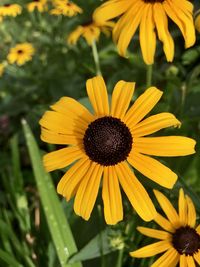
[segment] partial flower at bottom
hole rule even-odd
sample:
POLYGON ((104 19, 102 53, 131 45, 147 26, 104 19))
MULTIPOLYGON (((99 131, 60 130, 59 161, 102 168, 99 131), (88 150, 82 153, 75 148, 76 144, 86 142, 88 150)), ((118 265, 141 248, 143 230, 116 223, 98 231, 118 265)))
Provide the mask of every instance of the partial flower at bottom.
POLYGON ((180 122, 170 113, 165 112, 145 118, 145 117, 153 108, 162 96, 162 92, 155 87, 148 88, 135 102, 129 109, 129 105, 133 95, 135 83, 131 82, 126 82, 122 80, 117 83, 112 93, 111 106, 109 103, 106 86, 102 77, 98 76, 91 79, 87 80, 86 86, 88 95, 91 103, 94 110, 94 114, 90 113, 87 109, 74 99, 67 97, 61 98, 58 102, 51 106, 53 111, 46 111, 40 121, 42 128, 41 139, 47 143, 67 145, 65 148, 49 153, 44 156, 44 165, 47 171, 51 171, 62 168, 74 163, 64 175, 57 186, 58 193, 64 196, 68 202, 73 197, 75 197, 74 206, 74 211, 88 221, 95 203, 101 182, 102 180, 102 196, 104 204, 104 209, 105 219, 108 224, 114 224, 123 219, 123 212, 121 192, 121 188, 123 189, 134 209, 145 221, 149 221, 156 217, 156 211, 152 202, 148 194, 143 186, 136 177, 131 166, 153 181, 167 188, 172 188, 177 179, 177 175, 167 167, 155 159, 149 156, 180 156, 194 154, 194 149, 195 141, 189 138, 179 136, 145 137, 164 128, 172 126, 179 126, 180 122))
POLYGON ((199 267, 200 264, 200 225, 196 226, 196 213, 194 205, 192 201, 188 195, 184 195, 183 189, 180 189, 179 195, 178 208, 178 214, 168 199, 160 192, 155 190, 155 194, 158 201, 167 218, 167 219, 158 213, 156 218, 153 220, 164 230, 160 230, 143 227, 137 227, 138 231, 146 236, 154 238, 160 240, 157 242, 146 246, 130 253, 132 257, 140 258, 151 257, 164 252, 164 254, 155 261, 150 267, 175 267, 179 263, 180 267, 196 267, 195 260, 199 267))

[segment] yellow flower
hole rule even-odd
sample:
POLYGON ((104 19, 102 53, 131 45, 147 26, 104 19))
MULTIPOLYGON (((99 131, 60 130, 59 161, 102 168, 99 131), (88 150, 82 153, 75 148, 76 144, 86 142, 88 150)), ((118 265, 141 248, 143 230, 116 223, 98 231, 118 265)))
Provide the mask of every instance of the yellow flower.
POLYGON ((106 23, 104 26, 100 26, 92 22, 92 23, 80 25, 72 32, 70 34, 67 39, 68 44, 73 45, 75 45, 80 37, 82 36, 86 41, 88 45, 92 45, 93 41, 98 41, 101 32, 102 32, 107 35, 109 35, 110 30, 113 26, 114 24, 111 22, 106 23))
POLYGON ((116 85, 112 94, 111 107, 109 107, 109 103, 106 86, 102 77, 98 76, 91 79, 87 80, 86 86, 88 95, 91 103, 94 110, 94 114, 90 113, 87 109, 78 102, 71 98, 67 97, 63 97, 51 107, 53 111, 47 111, 39 122, 42 127, 41 139, 46 142, 54 144, 70 145, 62 149, 49 153, 44 156, 44 165, 47 171, 51 171, 68 166, 74 162, 75 163, 65 174, 60 181, 57 188, 58 193, 64 196, 68 202, 75 195, 74 208, 75 212, 88 221, 97 197, 102 175, 103 176, 102 191, 105 219, 108 224, 114 224, 123 219, 123 212, 120 188, 120 184, 137 213, 146 221, 152 220, 156 215, 156 211, 152 202, 148 194, 143 186, 136 177, 130 166, 136 169, 144 175, 155 182, 167 188, 172 188, 177 179, 177 175, 157 160, 148 156, 181 156, 195 153, 194 149, 195 141, 189 138, 180 136, 154 137, 145 137, 165 127, 174 126, 179 126, 180 122, 170 113, 162 113, 143 119, 152 109, 162 96, 162 92, 155 87, 151 87, 142 94, 128 110, 129 105, 133 95, 135 83, 131 82, 119 81, 116 85))
POLYGON ((21 44, 17 44, 15 47, 11 48, 7 57, 9 63, 12 64, 16 63, 16 64, 20 66, 24 64, 28 61, 32 60, 32 57, 35 51, 34 47, 29 43, 23 43, 21 44))
POLYGON ((45 12, 43 11, 47 10, 47 0, 35 0, 33 1, 28 4, 27 3, 27 8, 29 12, 33 12, 36 8, 39 12, 45 12))
POLYGON ((1 6, 0 7, 0 17, 10 16, 15 17, 20 14, 21 14, 22 10, 22 7, 20 5, 16 4, 5 4, 1 6))
POLYGON ((174 41, 168 29, 168 16, 178 26, 185 40, 185 47, 187 48, 191 46, 195 43, 195 32, 192 12, 193 10, 193 4, 186 0, 108 0, 94 12, 93 18, 98 24, 103 24, 108 20, 121 16, 113 30, 113 38, 117 45, 120 56, 125 56, 127 48, 138 27, 140 31, 139 34, 140 44, 144 61, 148 64, 152 64, 154 62, 154 58, 156 47, 156 31, 159 39, 163 44, 163 48, 168 62, 173 61, 174 55, 174 41))
POLYGON ((198 10, 195 17, 195 25, 196 29, 200 34, 200 10, 198 10))
POLYGON ((5 67, 3 63, 0 63, 0 77, 2 77, 4 72, 5 67))
POLYGON ((79 6, 70 1, 66 0, 56 0, 54 4, 55 8, 50 11, 51 14, 56 15, 62 15, 70 17, 77 15, 78 13, 82 13, 83 11, 79 6))
POLYGON ((164 254, 151 265, 151 267, 175 267, 179 263, 181 267, 195 267, 195 259, 199 267, 200 263, 200 225, 196 227, 196 213, 194 205, 191 199, 186 195, 184 195, 183 189, 180 189, 179 196, 179 210, 178 214, 168 199, 160 192, 155 190, 155 195, 167 218, 167 219, 158 213, 157 217, 153 220, 165 230, 159 230, 143 227, 138 227, 138 231, 147 236, 160 240, 157 242, 139 249, 130 253, 132 257, 142 258, 149 257, 156 255, 160 253, 165 252, 164 254))

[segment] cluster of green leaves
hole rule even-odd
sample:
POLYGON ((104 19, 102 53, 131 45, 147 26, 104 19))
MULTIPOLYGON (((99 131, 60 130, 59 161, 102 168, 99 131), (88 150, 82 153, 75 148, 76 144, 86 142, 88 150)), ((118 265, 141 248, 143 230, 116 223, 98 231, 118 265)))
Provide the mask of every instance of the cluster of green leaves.
MULTIPOLYGON (((41 266, 47 267, 66 266, 102 266, 106 267, 112 265, 117 267, 128 266, 148 267, 153 259, 138 260, 129 257, 129 251, 148 243, 149 239, 137 233, 136 226, 145 224, 135 213, 123 195, 124 211, 124 221, 115 226, 105 226, 100 195, 90 220, 85 222, 73 213, 73 201, 59 200, 55 190, 55 186, 63 172, 54 172, 52 177, 44 172, 41 160, 41 155, 45 151, 52 151, 52 147, 41 143, 39 136, 40 132, 38 122, 44 111, 54 102, 64 95, 74 97, 89 107, 88 99, 86 98, 85 85, 86 79, 95 76, 95 67, 91 49, 82 38, 75 47, 69 47, 66 42, 66 38, 70 31, 80 23, 90 20, 92 12, 96 6, 100 5, 101 1, 87 1, 76 1, 84 10, 83 14, 73 18, 51 16, 48 12, 30 14, 24 9, 23 14, 14 18, 7 18, 0 24, 1 52, 0 57, 1 61, 6 58, 9 48, 18 43, 27 41, 32 43, 37 50, 33 60, 21 67, 14 65, 7 67, 4 75, 0 79, 0 177, 1 181, 0 194, 1 209, 0 214, 0 266, 22 266, 26 267, 41 266), (22 118, 26 120, 34 133, 35 139, 25 120, 21 123, 22 118)), ((167 129, 159 134, 168 135, 182 135, 191 137, 198 140, 200 125, 200 110, 199 106, 200 92, 200 56, 199 35, 195 46, 185 52, 183 40, 178 30, 173 26, 172 30, 176 45, 175 59, 173 63, 166 63, 160 43, 158 45, 152 83, 165 92, 163 98, 152 113, 167 111, 174 113, 182 122, 182 129, 167 129)), ((146 67, 142 60, 137 35, 134 39, 129 52, 129 59, 120 58, 111 39, 102 35, 97 45, 102 73, 105 78, 110 94, 115 83, 121 79, 128 81, 137 81, 134 99, 143 92, 146 87, 146 67)), ((181 178, 172 191, 164 191, 176 204, 178 190, 180 186, 191 196, 200 215, 200 194, 199 175, 200 157, 196 155, 173 159, 161 159, 165 164, 170 166, 181 178)), ((152 196, 152 188, 163 189, 137 173, 137 174, 152 196)), ((24 6, 28 1, 16 1, 24 6)), ((196 150, 199 151, 199 143, 196 150)))

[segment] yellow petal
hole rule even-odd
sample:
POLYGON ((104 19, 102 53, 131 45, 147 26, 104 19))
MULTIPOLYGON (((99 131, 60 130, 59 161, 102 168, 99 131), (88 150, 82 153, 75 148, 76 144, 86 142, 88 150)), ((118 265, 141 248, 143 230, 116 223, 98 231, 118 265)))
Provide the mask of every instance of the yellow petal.
POLYGON ((140 25, 140 44, 143 57, 146 64, 153 64, 154 62, 154 58, 156 46, 156 42, 155 25, 153 17, 153 6, 150 2, 149 4, 146 4, 143 11, 143 14, 140 25))
POLYGON ((160 241, 146 246, 139 249, 130 253, 131 256, 134 257, 138 258, 151 257, 158 254, 163 252, 171 248, 172 245, 171 244, 169 241, 163 240, 165 241, 160 241))
POLYGON ((134 151, 134 147, 133 149, 129 156, 127 160, 131 165, 145 176, 162 186, 171 189, 174 185, 177 180, 177 175, 173 172, 167 167, 158 161, 150 157, 141 154, 134 151))
POLYGON ((116 165, 114 167, 117 174, 121 185, 129 200, 136 211, 141 218, 146 221, 149 221, 155 218, 156 214, 156 211, 154 206, 148 194, 142 185, 135 176, 126 162, 123 162, 116 165))
POLYGON ((174 42, 168 30, 168 21, 167 16, 164 10, 163 5, 164 4, 159 3, 155 3, 153 7, 154 18, 158 34, 158 38, 163 42, 163 49, 165 53, 166 57, 169 62, 173 61, 174 55, 174 42))
POLYGON ((183 156, 195 153, 194 147, 196 143, 193 139, 185 137, 179 136, 165 136, 163 137, 146 137, 134 138, 133 150, 137 151, 139 153, 156 156, 168 156, 166 157, 175 156, 183 156))
POLYGON ((81 144, 82 142, 82 136, 80 135, 74 134, 76 135, 62 134, 56 133, 48 130, 42 127, 41 130, 41 140, 48 143, 55 144, 60 144, 64 145, 69 144, 74 145, 81 144))
POLYGON ((155 87, 151 87, 145 91, 135 102, 131 107, 126 114, 124 118, 124 121, 131 130, 138 122, 139 122, 150 112, 160 99, 163 93, 155 87))
POLYGON ((93 119, 94 121, 94 116, 82 105, 77 101, 72 98, 68 97, 62 97, 59 101, 52 105, 51 107, 53 110, 58 112, 68 117, 72 118, 78 122, 79 122, 85 125, 86 127, 93 119))
POLYGON ((189 267, 196 267, 193 257, 194 256, 187 256, 186 259, 188 266, 189 267))
POLYGON ((78 188, 75 198, 74 205, 74 210, 76 214, 81 216, 82 217, 86 220, 88 220, 89 219, 96 200, 103 171, 103 166, 99 166, 101 165, 94 163, 96 162, 92 162, 90 168, 79 185, 78 188))
POLYGON ((196 212, 195 207, 192 201, 189 196, 186 195, 186 200, 188 208, 188 225, 193 228, 194 226, 195 228, 196 220, 196 212))
POLYGON ((155 195, 161 207, 169 220, 175 228, 177 228, 181 226, 179 217, 175 209, 170 202, 165 196, 165 195, 160 192, 156 190, 154 190, 155 195))
POLYGON ((175 231, 175 230, 171 222, 170 222, 160 214, 158 212, 157 215, 154 219, 155 222, 165 230, 171 233, 174 233, 175 231))
POLYGON ((47 171, 49 172, 54 170, 66 167, 71 164, 75 161, 85 156, 85 154, 82 148, 77 146, 72 146, 74 147, 68 147, 55 151, 51 152, 47 154, 43 157, 43 163, 46 170, 47 171))
POLYGON ((57 186, 57 192, 62 195, 66 197, 67 201, 72 197, 74 190, 77 185, 83 178, 90 166, 90 160, 86 157, 84 157, 74 164, 63 176, 59 182, 57 186))
POLYGON ((169 240, 171 238, 171 234, 165 231, 158 230, 145 227, 137 227, 137 230, 144 235, 150 237, 162 240, 169 240))
POLYGON ((200 33, 200 15, 198 12, 198 16, 197 14, 195 21, 195 26, 196 30, 200 33))
POLYGON ((104 116, 109 115, 109 107, 107 91, 105 83, 102 77, 101 76, 97 76, 91 79, 88 79, 86 83, 87 91, 89 98, 95 112, 95 115, 100 116, 104 116))
POLYGON ((162 112, 164 113, 161 113, 154 115, 151 116, 137 124, 131 129, 131 133, 132 133, 134 137, 139 137, 149 135, 160 130, 164 128, 171 127, 171 126, 178 127, 181 125, 180 121, 178 121, 174 115, 170 113, 162 112))
POLYGON ((200 251, 198 251, 198 252, 193 255, 193 256, 199 266, 200 264, 200 251))
POLYGON ((120 33, 117 45, 118 51, 121 56, 125 57, 126 55, 126 51, 129 44, 137 29, 140 23, 142 17, 144 5, 145 4, 141 1, 142 2, 138 2, 138 8, 132 15, 131 19, 127 21, 126 25, 123 27, 120 33))
POLYGON ((153 267, 176 267, 178 262, 179 262, 180 256, 176 250, 172 247, 167 251, 157 260, 150 266, 153 267))
POLYGON ((130 102, 131 101, 135 86, 135 83, 131 82, 119 81, 116 85, 113 91, 111 105, 111 115, 114 117, 118 118, 123 119, 124 116, 129 106, 130 102))
POLYGON ((174 1, 173 3, 170 1, 164 1, 163 6, 167 14, 177 25, 182 33, 185 40, 185 47, 187 48, 193 46, 195 42, 196 38, 193 21, 192 15, 192 11, 191 14, 189 16, 182 11, 178 8, 185 2, 188 2, 189 4, 189 1, 182 0, 179 6, 179 7, 175 6, 174 5, 174 1))
POLYGON ((78 26, 75 30, 70 33, 67 39, 67 43, 70 45, 75 45, 80 37, 83 33, 84 29, 82 26, 78 26))
POLYGON ((95 10, 93 14, 93 19, 96 23, 101 24, 105 23, 105 21, 109 20, 118 16, 122 14, 131 6, 133 1, 132 0, 128 1, 124 0, 112 0, 106 2, 95 10))
POLYGON ((188 267, 185 254, 181 255, 180 256, 180 267, 188 267))
POLYGON ((121 195, 118 179, 114 169, 111 165, 110 167, 105 167, 104 170, 102 196, 104 204, 104 211, 106 223, 109 224, 113 225, 122 220, 123 218, 123 211, 121 195))
POLYGON ((179 216, 181 224, 184 226, 188 223, 187 208, 187 203, 185 198, 183 189, 181 188, 179 192, 179 205, 178 203, 179 209, 179 216))

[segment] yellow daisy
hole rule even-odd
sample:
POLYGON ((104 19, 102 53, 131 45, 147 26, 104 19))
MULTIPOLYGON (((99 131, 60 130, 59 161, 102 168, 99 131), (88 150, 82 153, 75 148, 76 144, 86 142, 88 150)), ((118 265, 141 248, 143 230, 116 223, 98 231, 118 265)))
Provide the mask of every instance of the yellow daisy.
POLYGON ((16 4, 5 4, 1 6, 0 7, 0 17, 10 16, 15 17, 20 14, 21 14, 22 10, 22 7, 20 5, 16 4))
POLYGON ((65 0, 56 0, 54 4, 55 8, 50 11, 51 14, 56 15, 62 15, 70 17, 77 15, 78 13, 82 13, 83 11, 79 6, 75 4, 71 1, 65 0))
POLYGON ((47 0, 35 0, 27 4, 27 8, 29 12, 33 12, 36 8, 39 12, 45 12, 43 11, 47 10, 47 0))
POLYGON ((191 46, 195 43, 195 32, 192 12, 193 10, 193 4, 186 0, 108 0, 94 12, 93 18, 98 24, 103 24, 107 21, 116 17, 121 16, 113 30, 113 38, 117 45, 120 56, 125 56, 127 48, 138 27, 140 31, 139 34, 140 44, 144 61, 148 64, 152 64, 154 62, 154 58, 156 47, 156 32, 159 39, 163 44, 163 48, 168 62, 173 61, 174 55, 174 41, 168 29, 168 16, 178 26, 185 40, 185 47, 187 48, 191 46))
POLYGON ((94 110, 94 114, 90 113, 87 109, 74 99, 67 97, 61 98, 58 102, 51 106, 52 110, 45 113, 40 121, 42 128, 41 139, 46 142, 54 144, 70 145, 65 148, 49 153, 44 156, 44 165, 47 171, 51 171, 68 166, 75 162, 75 163, 65 174, 60 181, 57 188, 58 193, 64 196, 68 202, 75 195, 74 208, 75 212, 86 220, 88 220, 94 206, 97 196, 101 181, 103 175, 102 188, 102 194, 104 205, 104 209, 105 219, 108 224, 114 224, 123 219, 123 212, 120 188, 119 183, 137 213, 146 221, 152 220, 156 215, 156 211, 150 198, 143 186, 138 180, 130 167, 131 166, 153 181, 167 188, 172 188, 177 179, 177 175, 157 160, 150 157, 148 155, 161 156, 181 156, 195 153, 194 149, 195 141, 189 138, 178 136, 156 137, 145 137, 165 127, 174 126, 179 126, 180 122, 170 113, 162 113, 143 119, 152 109, 162 96, 162 92, 155 87, 151 87, 142 94, 128 110, 129 105, 133 95, 135 83, 131 82, 119 81, 114 88, 110 107, 105 83, 101 76, 97 76, 87 81, 86 86, 89 99, 94 110))
POLYGON ((200 10, 198 10, 195 17, 195 25, 196 29, 200 34, 200 10))
POLYGON ((100 33, 102 32, 107 35, 109 35, 110 31, 114 24, 111 22, 106 23, 104 26, 100 26, 93 22, 90 23, 81 25, 80 25, 72 32, 70 34, 67 39, 68 44, 73 45, 75 45, 80 37, 82 36, 86 41, 88 45, 92 45, 93 41, 98 41, 99 39, 100 33))
POLYGON ((155 195, 167 218, 167 219, 158 213, 154 221, 165 230, 159 230, 143 227, 137 227, 138 231, 147 236, 160 240, 157 242, 139 249, 130 253, 132 257, 142 258, 149 257, 156 255, 160 253, 166 252, 152 264, 151 267, 175 267, 179 263, 181 267, 196 267, 195 259, 199 267, 200 263, 200 225, 196 226, 196 213, 194 205, 191 199, 186 195, 184 195, 183 189, 180 189, 178 207, 179 205, 179 210, 178 214, 168 199, 160 192, 155 190, 155 195))
POLYGON ((24 64, 28 61, 32 60, 32 57, 35 51, 34 47, 29 43, 23 43, 21 44, 17 44, 15 47, 11 48, 7 57, 9 63, 12 64, 16 63, 16 64, 20 66, 24 64))

